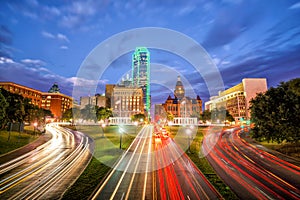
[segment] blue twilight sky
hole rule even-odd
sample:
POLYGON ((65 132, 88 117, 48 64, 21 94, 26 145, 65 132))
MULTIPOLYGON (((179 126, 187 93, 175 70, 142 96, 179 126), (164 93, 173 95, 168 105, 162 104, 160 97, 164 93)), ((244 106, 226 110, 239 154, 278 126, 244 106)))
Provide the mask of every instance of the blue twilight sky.
MULTIPOLYGON (((42 1, 34 0, 2 0, 0 8, 0 81, 10 81, 44 91, 48 90, 54 82, 58 83, 62 93, 72 95, 73 84, 90 80, 79 80, 76 76, 83 61, 96 46, 105 40, 118 33, 135 28, 148 27, 159 27, 166 28, 180 32, 190 37, 203 46, 218 68, 226 88, 241 82, 242 78, 266 77, 269 87, 278 85, 282 81, 287 81, 293 78, 300 77, 300 0, 201 0, 197 1, 155 0, 148 1, 136 0, 132 1, 90 0, 75 1, 65 0, 42 1)), ((167 78, 161 78, 161 84, 155 83, 151 84, 153 103, 163 102, 174 88, 177 79, 176 74, 182 76, 185 84, 191 85, 196 93, 205 101, 209 99, 209 94, 201 75, 195 73, 185 60, 171 53, 150 48, 151 56, 151 62, 158 64, 153 69, 164 73, 159 73, 167 78), (167 71, 161 69, 171 69, 177 71, 171 77, 167 71)), ((101 78, 97 92, 103 93, 104 83, 115 83, 131 70, 131 52, 118 58, 107 69, 101 78)))

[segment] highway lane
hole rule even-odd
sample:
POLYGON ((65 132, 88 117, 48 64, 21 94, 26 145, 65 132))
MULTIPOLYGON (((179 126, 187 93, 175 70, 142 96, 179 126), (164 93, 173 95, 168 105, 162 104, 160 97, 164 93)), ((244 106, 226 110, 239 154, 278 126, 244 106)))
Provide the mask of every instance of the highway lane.
POLYGON ((203 144, 203 150, 205 154, 208 154, 207 158, 221 177, 233 190, 241 199, 300 199, 300 170, 299 166, 294 165, 265 152, 253 145, 248 143, 240 137, 240 129, 232 129, 219 133, 211 134, 205 137, 203 144))
POLYGON ((222 199, 222 197, 210 183, 198 168, 194 164, 182 150, 178 146, 171 138, 167 139, 162 139, 161 143, 159 142, 155 145, 157 166, 157 181, 158 199, 222 199))
POLYGON ((91 199, 176 199, 223 199, 220 195, 193 163, 175 143, 172 139, 161 137, 152 137, 153 126, 145 126, 139 133, 126 152, 122 156, 108 175, 104 181, 95 192, 91 199))
POLYGON ((93 149, 93 141, 82 133, 71 131, 58 126, 49 124, 46 129, 48 133, 52 134, 52 138, 47 142, 33 150, 19 157, 5 163, 1 163, 0 168, 0 199, 58 199, 65 192, 66 188, 72 184, 84 169, 91 157, 93 149))
POLYGON ((115 165, 109 174, 106 179, 98 189, 93 196, 92 199, 153 199, 152 189, 151 185, 153 184, 151 179, 152 175, 151 169, 152 163, 151 153, 152 139, 153 126, 144 126, 138 134, 130 146, 115 165))

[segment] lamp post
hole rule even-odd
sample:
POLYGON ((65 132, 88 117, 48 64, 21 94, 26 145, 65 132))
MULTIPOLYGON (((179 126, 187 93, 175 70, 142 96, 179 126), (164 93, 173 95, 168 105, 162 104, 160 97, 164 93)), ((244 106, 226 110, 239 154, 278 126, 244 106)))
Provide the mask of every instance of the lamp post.
POLYGON ((137 132, 137 128, 138 122, 136 121, 134 122, 135 128, 135 135, 137 132))
POLYGON ((171 132, 171 128, 173 124, 173 122, 171 121, 169 121, 168 124, 170 132, 171 132))
POLYGON ((120 150, 122 146, 122 139, 123 129, 121 128, 119 128, 120 138, 120 148, 119 146, 120 150))
POLYGON ((185 100, 180 103, 183 104, 184 104, 184 122, 186 125, 186 100, 185 100))
POLYGON ((186 134, 187 132, 188 140, 188 153, 192 152, 190 150, 190 140, 191 130, 189 129, 187 129, 186 134))
POLYGON ((34 135, 36 135, 36 131, 37 123, 36 121, 33 125, 34 125, 34 135))
POLYGON ((104 129, 106 126, 106 124, 104 123, 101 124, 102 128, 102 137, 104 137, 104 129))

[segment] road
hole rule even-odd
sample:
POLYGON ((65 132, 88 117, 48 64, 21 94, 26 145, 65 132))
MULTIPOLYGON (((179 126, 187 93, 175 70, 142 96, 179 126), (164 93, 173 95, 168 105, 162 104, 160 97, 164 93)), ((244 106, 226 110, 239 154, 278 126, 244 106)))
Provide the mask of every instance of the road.
POLYGON ((95 192, 91 199, 177 199, 222 199, 220 195, 193 163, 175 143, 171 138, 165 138, 161 137, 157 138, 152 136, 153 130, 153 126, 149 125, 144 127, 139 133, 131 145, 119 160, 103 182, 95 192))
POLYGON ((85 168, 91 157, 91 152, 93 149, 93 141, 85 135, 75 131, 71 131, 56 125, 47 125, 46 134, 51 134, 52 136, 49 141, 39 146, 35 149, 0 165, 0 199, 59 199, 68 187, 72 184, 85 168))
POLYGON ((238 128, 208 135, 204 138, 202 147, 205 155, 220 177, 229 185, 239 198, 244 199, 300 199, 300 167, 279 158, 261 149, 254 145, 247 142, 239 135, 244 132, 238 128))

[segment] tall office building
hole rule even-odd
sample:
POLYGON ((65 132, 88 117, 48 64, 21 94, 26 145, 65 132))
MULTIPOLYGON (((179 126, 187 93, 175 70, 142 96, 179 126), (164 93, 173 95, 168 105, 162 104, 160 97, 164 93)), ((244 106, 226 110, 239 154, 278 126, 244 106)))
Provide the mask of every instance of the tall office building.
POLYGON ((147 116, 150 117, 150 109, 151 105, 150 100, 150 54, 147 48, 143 47, 137 47, 134 52, 132 56, 132 86, 134 87, 143 88, 143 92, 144 110, 147 116))
POLYGON ((210 97, 209 101, 205 102, 205 109, 210 111, 217 108, 225 107, 234 118, 238 122, 241 118, 246 119, 250 119, 251 115, 249 108, 251 99, 256 97, 258 93, 263 93, 267 91, 267 82, 266 78, 244 78, 241 83, 238 84, 224 91, 220 91, 218 96, 210 97))

